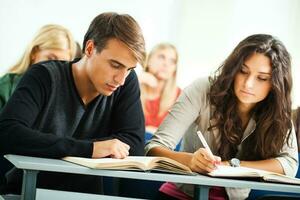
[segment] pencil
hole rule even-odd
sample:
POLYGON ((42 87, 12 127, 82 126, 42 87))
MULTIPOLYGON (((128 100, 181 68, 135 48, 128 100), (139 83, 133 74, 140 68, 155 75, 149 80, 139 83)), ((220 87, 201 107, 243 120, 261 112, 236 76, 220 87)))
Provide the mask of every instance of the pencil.
POLYGON ((200 131, 197 131, 197 134, 202 144, 207 151, 213 156, 213 154, 205 139, 200 131))

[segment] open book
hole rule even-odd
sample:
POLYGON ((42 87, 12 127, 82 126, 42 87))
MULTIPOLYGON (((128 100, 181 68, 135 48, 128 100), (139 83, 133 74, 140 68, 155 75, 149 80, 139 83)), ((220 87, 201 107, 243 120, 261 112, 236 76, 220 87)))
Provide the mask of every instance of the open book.
POLYGON ((226 177, 230 178, 234 177, 239 178, 260 178, 265 181, 272 182, 276 182, 294 184, 299 184, 300 186, 300 179, 292 177, 287 176, 273 172, 265 171, 252 168, 240 167, 233 167, 229 166, 219 165, 216 170, 213 171, 207 174, 210 176, 219 177, 226 177))
POLYGON ((157 171, 162 171, 171 173, 186 174, 194 174, 188 167, 174 160, 168 158, 162 157, 137 156, 129 156, 123 159, 107 158, 101 158, 97 159, 77 157, 64 157, 63 160, 78 164, 84 166, 95 169, 104 169, 127 170, 131 170, 148 171, 152 170, 157 171))

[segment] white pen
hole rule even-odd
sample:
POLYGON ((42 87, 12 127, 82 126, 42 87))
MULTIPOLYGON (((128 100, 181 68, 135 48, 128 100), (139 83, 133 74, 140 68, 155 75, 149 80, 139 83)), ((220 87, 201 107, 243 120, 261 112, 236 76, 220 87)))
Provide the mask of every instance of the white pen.
POLYGON ((213 154, 205 139, 200 131, 197 131, 197 134, 202 144, 207 151, 213 156, 213 154))

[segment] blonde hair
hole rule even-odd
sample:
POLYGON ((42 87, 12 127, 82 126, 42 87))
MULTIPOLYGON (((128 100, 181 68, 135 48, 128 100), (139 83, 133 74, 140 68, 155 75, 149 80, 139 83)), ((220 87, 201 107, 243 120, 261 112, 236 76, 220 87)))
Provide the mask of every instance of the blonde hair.
MULTIPOLYGON (((176 55, 175 61, 176 63, 176 67, 174 75, 169 79, 166 82, 160 97, 159 116, 164 113, 167 112, 174 103, 176 101, 177 95, 177 89, 176 78, 177 72, 178 54, 177 50, 175 46, 169 43, 160 43, 154 47, 147 56, 145 64, 144 64, 146 73, 147 72, 149 72, 149 61, 153 55, 155 53, 160 50, 169 49, 175 50, 174 51, 176 55)), ((147 113, 146 106, 145 108, 145 103, 149 96, 148 97, 149 86, 142 84, 141 87, 141 99, 144 112, 147 113)))
POLYGON ((27 47, 23 55, 20 59, 15 65, 10 68, 9 72, 12 73, 21 74, 25 72, 33 63, 32 62, 32 56, 36 51, 48 49, 53 49, 70 50, 70 58, 73 59, 75 55, 76 49, 76 45, 74 41, 73 37, 70 31, 63 27, 64 26, 54 24, 50 24, 42 27, 31 42, 27 47))

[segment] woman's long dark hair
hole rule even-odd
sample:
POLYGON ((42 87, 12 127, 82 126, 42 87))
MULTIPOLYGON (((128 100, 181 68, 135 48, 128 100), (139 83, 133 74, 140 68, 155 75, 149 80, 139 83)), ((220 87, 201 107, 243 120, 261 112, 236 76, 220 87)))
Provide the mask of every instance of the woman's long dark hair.
POLYGON ((219 150, 219 154, 223 159, 227 160, 235 156, 237 152, 237 147, 241 142, 243 134, 242 122, 237 113, 237 99, 233 88, 235 76, 240 70, 247 58, 255 53, 260 53, 266 56, 270 59, 272 68, 272 74, 271 81, 272 87, 267 97, 262 101, 256 104, 252 111, 256 124, 256 129, 243 143, 243 148, 248 149, 242 153, 241 158, 245 160, 255 160, 271 158, 277 155, 281 151, 287 135, 290 136, 291 122, 291 97, 290 97, 292 85, 291 68, 291 63, 290 56, 284 45, 277 39, 270 35, 262 34, 257 34, 248 37, 239 43, 238 45, 216 72, 215 76, 210 78, 211 86, 208 97, 214 110, 212 117, 215 122, 208 130, 216 128, 220 131, 221 139, 221 144, 219 150))

